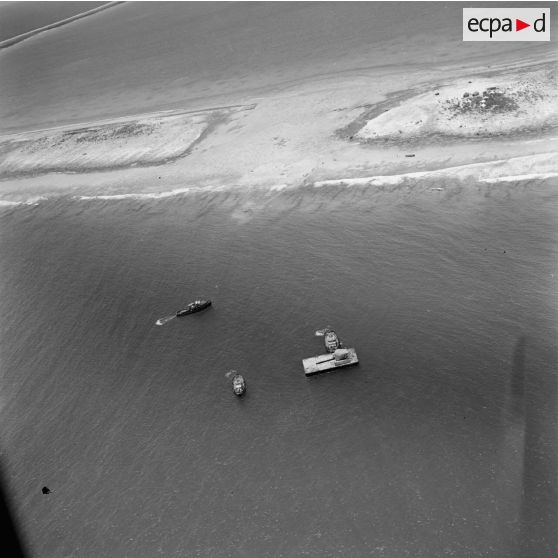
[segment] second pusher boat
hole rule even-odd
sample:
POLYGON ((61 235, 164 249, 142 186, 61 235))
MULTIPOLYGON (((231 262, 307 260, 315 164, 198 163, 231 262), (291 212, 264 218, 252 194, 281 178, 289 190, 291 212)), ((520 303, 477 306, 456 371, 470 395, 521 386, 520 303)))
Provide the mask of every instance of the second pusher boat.
POLYGON ((246 382, 244 378, 241 374, 235 373, 232 380, 233 391, 236 396, 241 396, 245 393, 246 389, 246 382))
POLYGON ((341 347, 341 342, 334 330, 326 330, 324 336, 324 342, 326 350, 330 353, 332 353, 337 349, 341 347))
POLYGON ((187 315, 203 310, 212 305, 211 300, 197 300, 187 305, 185 309, 177 311, 176 314, 177 317, 181 317, 187 315))

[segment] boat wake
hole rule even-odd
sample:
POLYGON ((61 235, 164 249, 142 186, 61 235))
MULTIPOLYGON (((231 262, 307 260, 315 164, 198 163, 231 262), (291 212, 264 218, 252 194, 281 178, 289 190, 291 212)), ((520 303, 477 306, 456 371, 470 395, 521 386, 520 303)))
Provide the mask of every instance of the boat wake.
POLYGON ((235 370, 229 370, 225 375, 226 378, 230 378, 236 374, 237 374, 237 371, 235 370))
POLYGON ((176 315, 171 315, 161 318, 156 321, 156 325, 161 326, 165 324, 176 317, 176 315))
POLYGON ((330 326, 326 326, 328 327, 315 331, 315 336, 323 337, 327 331, 331 330, 330 326))

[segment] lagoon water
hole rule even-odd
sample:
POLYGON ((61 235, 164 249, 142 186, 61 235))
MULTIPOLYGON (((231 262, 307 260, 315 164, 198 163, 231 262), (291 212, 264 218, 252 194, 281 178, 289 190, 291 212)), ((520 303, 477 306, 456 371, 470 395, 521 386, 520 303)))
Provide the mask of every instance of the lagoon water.
POLYGON ((0 225, 3 389, 0 412, 5 473, 24 541, 32 556, 121 557, 127 556, 266 557, 552 557, 557 549, 557 365, 558 198, 555 181, 496 184, 415 183, 384 189, 300 188, 278 192, 209 192, 159 199, 87 200, 60 198, 2 210, 0 225), (359 353, 360 366, 305 379, 300 359, 322 352, 322 341, 313 331, 330 324, 359 353), (200 295, 214 300, 211 310, 158 327, 154 323, 200 295), (236 399, 224 374, 233 367, 248 380, 247 396, 236 399), (54 492, 42 496, 43 484, 54 492))

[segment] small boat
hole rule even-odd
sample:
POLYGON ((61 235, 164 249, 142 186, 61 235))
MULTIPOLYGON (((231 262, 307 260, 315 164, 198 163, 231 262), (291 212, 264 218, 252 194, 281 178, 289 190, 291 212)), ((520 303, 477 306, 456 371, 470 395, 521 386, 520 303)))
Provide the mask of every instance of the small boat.
POLYGON ((191 303, 184 309, 176 312, 176 317, 180 317, 201 311, 212 305, 211 300, 196 300, 191 303))
POLYGON ((246 389, 246 382, 242 375, 238 374, 235 374, 232 379, 232 383, 234 395, 241 396, 245 393, 246 389))
POLYGON ((330 353, 332 353, 342 345, 336 333, 332 329, 325 332, 324 338, 324 342, 326 350, 330 353))

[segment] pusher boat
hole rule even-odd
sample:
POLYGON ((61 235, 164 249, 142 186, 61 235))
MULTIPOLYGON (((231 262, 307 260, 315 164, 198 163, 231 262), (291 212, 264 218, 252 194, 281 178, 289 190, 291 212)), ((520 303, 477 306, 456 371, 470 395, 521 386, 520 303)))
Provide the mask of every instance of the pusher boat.
POLYGON ((211 306, 211 300, 196 300, 189 304, 185 309, 177 311, 176 314, 177 317, 182 317, 194 313, 199 312, 211 306))

